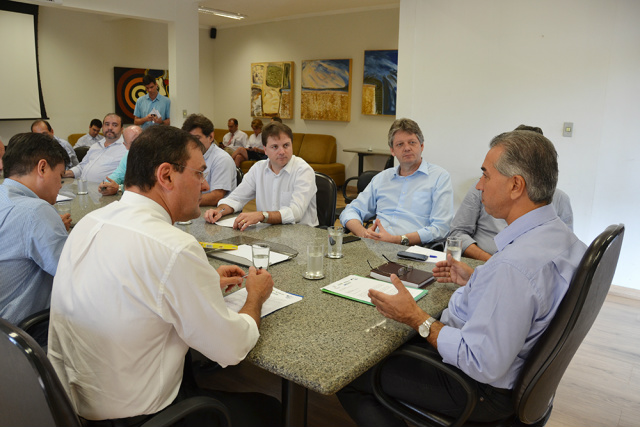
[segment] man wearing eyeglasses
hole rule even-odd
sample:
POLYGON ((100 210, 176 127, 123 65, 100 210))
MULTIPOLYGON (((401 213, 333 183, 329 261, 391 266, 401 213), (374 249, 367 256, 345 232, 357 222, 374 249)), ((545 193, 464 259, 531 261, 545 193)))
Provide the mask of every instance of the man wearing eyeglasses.
POLYGON ((424 146, 424 137, 417 123, 409 119, 398 119, 391 126, 388 137, 391 154, 395 156, 401 166, 385 170, 376 175, 364 191, 351 203, 346 207, 340 216, 340 222, 356 236, 405 245, 419 245, 442 239, 448 234, 454 213, 453 204, 453 191, 449 173, 439 166, 426 162, 422 157, 424 146), (365 229, 364 222, 376 218, 371 227, 365 229))
POLYGON ((192 114, 187 118, 183 124, 182 129, 197 137, 203 145, 205 149, 204 158, 207 165, 206 174, 206 178, 209 185, 209 190, 203 193, 199 206, 216 206, 218 202, 236 188, 237 173, 235 164, 232 158, 223 150, 214 143, 214 125, 208 118, 200 114, 192 114))
MULTIPOLYGON (((48 356, 84 424, 88 426, 121 425, 140 425, 156 413, 191 396, 213 396, 226 405, 234 425, 280 425, 280 405, 275 398, 255 393, 226 393, 200 389, 183 375, 186 355, 190 347, 223 366, 238 364, 255 345, 259 337, 261 307, 271 293, 273 281, 268 272, 251 267, 246 278, 247 300, 239 314, 226 308, 222 292, 242 283, 245 272, 237 266, 222 266, 216 270, 210 265, 204 250, 193 236, 173 226, 175 222, 194 219, 200 216, 199 199, 209 185, 203 178, 206 169, 201 142, 187 132, 167 126, 154 126, 142 132, 130 149, 125 179, 125 192, 120 200, 87 214, 76 226, 61 254, 53 286, 48 356)), ((216 425, 215 420, 185 418, 184 425, 216 425)))

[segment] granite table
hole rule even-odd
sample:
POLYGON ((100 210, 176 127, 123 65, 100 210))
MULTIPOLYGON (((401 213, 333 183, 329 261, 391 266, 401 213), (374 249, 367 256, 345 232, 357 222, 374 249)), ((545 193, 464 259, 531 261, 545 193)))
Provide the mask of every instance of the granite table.
POLYGON ((99 183, 95 182, 87 182, 88 194, 82 195, 77 195, 77 181, 73 178, 62 178, 63 185, 59 193, 61 195, 71 197, 71 216, 72 222, 71 227, 78 223, 84 216, 92 211, 105 206, 112 202, 120 199, 122 192, 112 196, 104 196, 99 193, 98 189, 99 183))
MULTIPOLYGON (((368 260, 374 267, 386 262, 382 254, 392 260, 430 271, 435 264, 398 260, 396 253, 406 248, 399 245, 365 239, 343 245, 342 259, 324 258, 324 280, 309 280, 302 278, 306 267, 306 245, 316 239, 327 239, 327 230, 301 225, 279 225, 241 232, 225 227, 208 224, 200 217, 188 225, 175 225, 202 241, 216 242, 240 235, 289 246, 299 252, 294 259, 269 267, 277 288, 302 296, 302 300, 262 319, 259 342, 247 357, 248 361, 283 378, 282 402, 285 409, 285 425, 306 425, 306 402, 308 389, 327 395, 335 393, 387 356, 416 333, 412 328, 385 318, 372 306, 322 292, 320 288, 351 274, 366 276, 370 270, 368 260)), ((458 285, 435 283, 428 286, 429 293, 418 302, 419 306, 435 317, 439 317, 458 285)), ((216 268, 225 262, 210 258, 210 263, 216 268)), ((474 266, 475 261, 464 259, 474 266)))

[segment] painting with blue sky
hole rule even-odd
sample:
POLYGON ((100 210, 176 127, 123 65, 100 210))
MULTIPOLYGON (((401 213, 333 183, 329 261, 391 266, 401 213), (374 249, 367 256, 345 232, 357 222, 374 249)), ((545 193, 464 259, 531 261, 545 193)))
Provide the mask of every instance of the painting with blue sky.
POLYGON ((370 51, 365 51, 363 87, 362 113, 370 115, 396 115, 397 78, 398 56, 398 50, 372 50, 370 51))

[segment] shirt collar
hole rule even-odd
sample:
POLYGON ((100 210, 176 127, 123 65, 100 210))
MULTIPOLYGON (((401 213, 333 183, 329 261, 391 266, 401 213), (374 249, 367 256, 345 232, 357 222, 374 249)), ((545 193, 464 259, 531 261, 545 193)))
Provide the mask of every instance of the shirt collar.
POLYGON ((148 197, 141 194, 130 191, 125 191, 122 195, 120 202, 126 204, 130 205, 143 206, 148 209, 152 211, 168 223, 171 224, 171 218, 168 212, 159 204, 155 201, 148 197))
MULTIPOLYGON (((420 172, 428 176, 428 163, 423 157, 420 165, 418 169, 411 175, 409 176, 413 176, 417 173, 420 172)), ((404 177, 399 174, 400 169, 401 165, 399 165, 393 168, 394 172, 394 174, 393 178, 400 177, 404 177)))
POLYGON ((37 194, 33 192, 33 191, 23 184, 17 181, 10 178, 5 178, 2 185, 12 188, 12 192, 20 194, 27 197, 38 198, 37 194))
MULTIPOLYGON (((294 160, 297 156, 293 155, 292 156, 288 163, 284 166, 280 172, 280 173, 285 172, 290 175, 291 175, 294 160)), ((271 162, 268 158, 267 161, 267 167, 266 169, 274 175, 275 175, 277 176, 281 174, 276 175, 274 171, 272 170, 271 166, 271 162)))
POLYGON ((547 222, 557 218, 557 214, 553 205, 549 204, 535 209, 518 218, 509 225, 494 237, 494 238, 498 251, 502 251, 506 246, 514 241, 522 235, 532 229, 547 222))

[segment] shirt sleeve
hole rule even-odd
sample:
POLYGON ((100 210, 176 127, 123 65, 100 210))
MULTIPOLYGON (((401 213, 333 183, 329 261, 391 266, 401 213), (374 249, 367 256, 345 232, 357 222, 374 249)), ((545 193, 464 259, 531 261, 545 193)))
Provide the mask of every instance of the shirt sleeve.
POLYGON ((288 224, 299 223, 311 203, 312 199, 316 197, 317 189, 315 181, 315 173, 311 167, 306 164, 296 170, 292 178, 294 181, 294 189, 291 196, 291 202, 286 206, 281 207, 279 211, 281 215, 282 224, 288 224))
POLYGON ((52 206, 43 203, 37 210, 30 224, 30 228, 25 235, 29 236, 27 254, 38 266, 52 276, 56 273, 58 262, 64 245, 68 236, 66 229, 60 217, 52 206))
POLYGON ((245 205, 256 197, 256 175, 258 174, 257 169, 259 169, 257 164, 251 167, 243 179, 240 185, 235 188, 229 195, 218 202, 218 206, 225 204, 233 208, 235 212, 240 212, 245 205))
POLYGON ((452 219, 454 215, 453 200, 453 188, 451 182, 450 176, 447 172, 443 171, 443 173, 439 176, 433 189, 432 203, 432 207, 429 224, 421 229, 417 230, 422 243, 426 243, 445 238, 449 232, 452 219))
POLYGON ((481 198, 473 186, 467 193, 456 213, 451 226, 451 236, 461 237, 462 247, 463 254, 469 246, 476 243, 474 237, 482 207, 481 198))
POLYGON ((372 218, 376 215, 376 189, 378 180, 381 174, 377 174, 371 181, 364 191, 358 194, 357 198, 347 205, 339 217, 341 224, 345 227, 350 220, 355 219, 362 223, 372 218))
POLYGON ((460 317, 471 315, 463 326, 457 326, 459 317, 455 311, 457 306, 453 299, 443 319, 446 326, 440 330, 437 341, 439 354, 443 357, 443 362, 456 366, 468 375, 481 383, 490 384, 503 377, 514 362, 523 347, 530 330, 536 304, 526 277, 514 267, 504 263, 498 263, 483 273, 482 283, 474 284, 472 279, 460 293, 453 294, 457 298, 467 298, 469 303, 464 306, 475 307, 472 314, 460 313, 460 317))
POLYGON ((121 185, 124 183, 124 179, 126 171, 127 161, 128 152, 124 155, 115 171, 109 176, 110 179, 114 181, 119 185, 121 185))
POLYGON ((219 153, 223 156, 218 156, 212 163, 209 169, 208 183, 210 188, 208 193, 214 190, 223 190, 228 192, 232 190, 237 186, 235 184, 236 180, 236 168, 235 164, 231 158, 227 153, 219 153))

